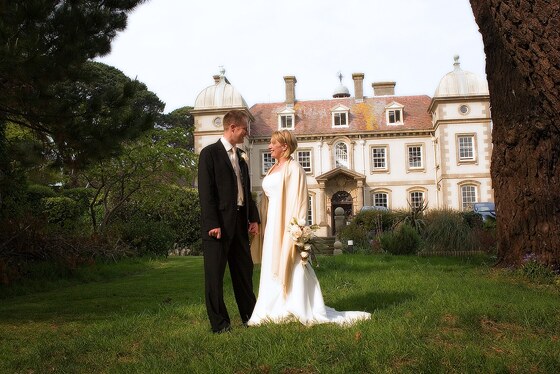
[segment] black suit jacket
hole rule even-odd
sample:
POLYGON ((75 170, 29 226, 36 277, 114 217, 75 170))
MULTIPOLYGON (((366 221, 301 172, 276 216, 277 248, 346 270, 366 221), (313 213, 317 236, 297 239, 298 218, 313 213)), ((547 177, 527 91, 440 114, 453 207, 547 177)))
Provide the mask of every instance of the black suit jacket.
MULTIPOLYGON (((219 139, 216 143, 209 145, 202 150, 199 157, 198 176, 198 186, 201 209, 201 233, 203 240, 215 240, 208 236, 208 231, 215 228, 221 228, 222 238, 226 239, 232 237, 236 228, 237 204, 237 182, 236 175, 227 152, 222 143, 219 139)), ((237 153, 241 174, 244 193, 245 209, 240 212, 245 212, 247 222, 260 222, 257 208, 250 191, 250 182, 248 166, 241 156, 241 152, 238 148, 237 153)), ((248 236, 248 231, 240 234, 248 236)))

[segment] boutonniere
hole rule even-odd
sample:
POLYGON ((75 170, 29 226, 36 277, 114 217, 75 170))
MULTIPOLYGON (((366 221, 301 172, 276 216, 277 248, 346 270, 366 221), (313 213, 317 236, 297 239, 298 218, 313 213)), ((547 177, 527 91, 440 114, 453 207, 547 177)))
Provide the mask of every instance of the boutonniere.
POLYGON ((248 163, 248 157, 247 153, 240 149, 240 155, 243 160, 247 163, 248 163))

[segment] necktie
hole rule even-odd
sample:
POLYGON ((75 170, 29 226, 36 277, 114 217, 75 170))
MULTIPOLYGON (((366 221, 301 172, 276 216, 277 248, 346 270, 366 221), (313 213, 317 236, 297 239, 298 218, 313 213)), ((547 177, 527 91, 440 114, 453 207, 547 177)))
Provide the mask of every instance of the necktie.
POLYGON ((243 196, 243 189, 241 179, 241 174, 238 161, 237 155, 237 151, 235 146, 233 146, 230 150, 231 159, 232 165, 236 175, 237 183, 238 194, 237 201, 238 206, 239 206, 243 205, 244 201, 243 196))

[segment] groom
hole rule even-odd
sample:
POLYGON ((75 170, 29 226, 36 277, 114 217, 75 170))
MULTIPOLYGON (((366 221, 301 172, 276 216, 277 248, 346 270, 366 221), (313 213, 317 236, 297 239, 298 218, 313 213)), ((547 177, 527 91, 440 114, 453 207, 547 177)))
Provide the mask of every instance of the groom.
POLYGON ((231 323, 223 297, 223 282, 226 262, 229 266, 235 297, 243 324, 247 322, 251 316, 256 300, 253 290, 252 280, 253 266, 249 245, 249 233, 258 234, 259 214, 255 203, 251 196, 248 166, 236 144, 242 144, 247 133, 249 118, 245 112, 237 110, 227 112, 223 119, 224 134, 217 142, 202 149, 199 157, 198 174, 198 186, 201 211, 201 231, 203 247, 205 282, 205 298, 208 315, 213 333, 223 333, 231 330, 231 323))

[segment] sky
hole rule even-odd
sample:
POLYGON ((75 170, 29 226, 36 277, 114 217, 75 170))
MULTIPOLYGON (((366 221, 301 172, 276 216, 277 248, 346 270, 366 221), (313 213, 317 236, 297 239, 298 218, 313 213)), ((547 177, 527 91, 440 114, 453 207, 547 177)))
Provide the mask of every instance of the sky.
POLYGON ((485 78, 485 57, 482 40, 468 0, 196 0, 149 0, 130 13, 127 28, 113 40, 111 53, 97 60, 117 68, 129 77, 141 81, 166 104, 165 113, 184 106, 193 106, 199 92, 213 84, 213 75, 218 74, 222 65, 229 81, 242 96, 250 107, 256 103, 281 102, 285 99, 284 76, 296 76, 296 100, 329 99, 339 84, 338 72, 343 75, 342 82, 354 95, 352 73, 364 73, 364 96, 373 96, 372 82, 396 81, 395 95, 433 95, 442 77, 453 69, 454 55, 460 55, 461 68, 485 78))

